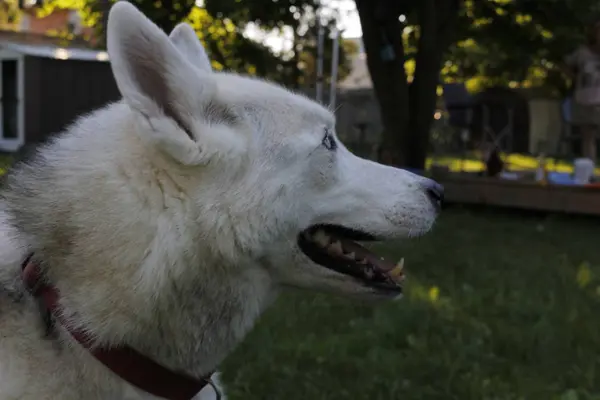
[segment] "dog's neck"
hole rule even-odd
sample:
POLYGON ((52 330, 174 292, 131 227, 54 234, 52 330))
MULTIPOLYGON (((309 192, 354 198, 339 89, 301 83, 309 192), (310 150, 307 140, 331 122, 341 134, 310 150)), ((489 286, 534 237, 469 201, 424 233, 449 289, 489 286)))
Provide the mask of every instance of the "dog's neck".
POLYGON ((270 303, 274 296, 268 275, 260 268, 243 269, 237 276, 226 279, 213 280, 205 285, 199 284, 195 287, 188 285, 173 286, 170 291, 160 288, 161 296, 153 298, 153 293, 135 293, 145 298, 146 308, 123 304, 110 310, 103 304, 94 304, 81 298, 86 293, 64 289, 69 285, 63 282, 60 287, 65 313, 75 324, 89 330, 102 346, 125 344, 173 371, 184 371, 193 376, 200 377, 214 370, 230 351, 240 342, 262 312, 270 303))
POLYGON ((221 283, 214 282, 193 288, 187 288, 187 292, 174 290, 161 300, 157 301, 155 310, 156 320, 138 334, 133 345, 141 352, 170 368, 188 371, 200 376, 217 368, 219 364, 243 338, 252 327, 257 319, 274 298, 274 292, 271 287, 269 276, 260 268, 243 270, 239 275, 221 283))

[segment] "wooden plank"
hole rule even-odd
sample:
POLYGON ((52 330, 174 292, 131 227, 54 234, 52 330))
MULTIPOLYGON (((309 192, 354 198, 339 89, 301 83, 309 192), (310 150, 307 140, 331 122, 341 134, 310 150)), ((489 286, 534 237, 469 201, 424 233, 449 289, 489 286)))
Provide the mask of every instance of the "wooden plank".
POLYGON ((600 189, 581 186, 549 185, 543 185, 530 182, 514 181, 508 181, 496 179, 445 175, 433 178, 445 186, 445 197, 449 203, 459 203, 509 207, 554 212, 564 212, 580 214, 600 215, 600 189))

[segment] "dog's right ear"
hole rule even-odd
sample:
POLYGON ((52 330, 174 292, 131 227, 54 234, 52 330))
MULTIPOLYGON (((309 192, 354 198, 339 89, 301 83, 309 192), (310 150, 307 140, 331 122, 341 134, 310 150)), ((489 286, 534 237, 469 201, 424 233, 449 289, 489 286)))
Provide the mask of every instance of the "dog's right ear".
POLYGON ((207 138, 199 138, 198 130, 203 124, 202 109, 210 103, 216 89, 216 85, 211 74, 194 66, 189 60, 173 43, 166 34, 128 2, 120 1, 113 6, 109 13, 107 31, 107 46, 113 72, 117 85, 127 104, 145 119, 148 125, 144 131, 154 144, 183 164, 193 165, 207 162, 204 152, 199 151, 207 138))
POLYGON ((210 60, 205 50, 192 27, 186 23, 180 23, 174 28, 169 37, 174 44, 193 65, 202 70, 208 72, 212 71, 210 60))

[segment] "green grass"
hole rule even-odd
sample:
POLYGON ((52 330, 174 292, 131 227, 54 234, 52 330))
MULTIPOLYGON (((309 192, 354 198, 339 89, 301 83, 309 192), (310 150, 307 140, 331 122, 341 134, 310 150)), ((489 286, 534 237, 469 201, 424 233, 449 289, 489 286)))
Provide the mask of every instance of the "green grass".
POLYGON ((6 173, 13 163, 14 162, 14 158, 12 155, 8 154, 0 154, 0 177, 6 173))
POLYGON ((418 240, 386 246, 385 252, 396 257, 406 256, 409 276, 406 298, 400 302, 370 305, 335 297, 305 293, 287 293, 269 310, 246 340, 225 363, 224 377, 231 399, 299 399, 383 399, 424 400, 433 399, 488 400, 529 399, 552 400, 600 399, 600 221, 557 217, 548 218, 473 211, 456 208, 444 213, 432 234, 418 240))

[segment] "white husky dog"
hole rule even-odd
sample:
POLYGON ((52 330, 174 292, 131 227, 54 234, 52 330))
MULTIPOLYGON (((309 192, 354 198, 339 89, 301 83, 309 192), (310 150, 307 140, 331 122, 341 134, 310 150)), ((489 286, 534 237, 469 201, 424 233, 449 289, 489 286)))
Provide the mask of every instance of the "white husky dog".
POLYGON ((114 76, 124 100, 83 117, 27 161, 15 167, 6 180, 0 211, 0 400, 187 399, 217 399, 216 382, 204 380, 244 337, 281 289, 289 287, 323 290, 364 299, 397 298, 401 292, 401 270, 353 241, 415 237, 429 231, 438 213, 443 189, 434 181, 354 156, 336 139, 333 113, 306 98, 261 80, 212 71, 208 57, 189 25, 179 25, 169 37, 130 4, 121 1, 111 8, 108 23, 108 49, 114 76))

